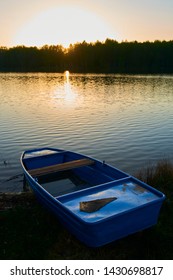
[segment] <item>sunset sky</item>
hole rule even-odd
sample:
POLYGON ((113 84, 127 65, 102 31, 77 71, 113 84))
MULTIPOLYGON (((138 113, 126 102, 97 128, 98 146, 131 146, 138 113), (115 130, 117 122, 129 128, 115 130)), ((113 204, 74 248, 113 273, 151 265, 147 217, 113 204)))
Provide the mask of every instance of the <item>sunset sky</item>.
POLYGON ((9 47, 19 45, 31 46, 56 45, 62 44, 67 47, 71 43, 86 41, 88 42, 103 41, 107 38, 115 39, 120 42, 125 40, 130 41, 136 40, 142 42, 142 41, 167 40, 173 40, 173 0, 86 0, 13 0, 0 0, 0 46, 5 46, 9 47))

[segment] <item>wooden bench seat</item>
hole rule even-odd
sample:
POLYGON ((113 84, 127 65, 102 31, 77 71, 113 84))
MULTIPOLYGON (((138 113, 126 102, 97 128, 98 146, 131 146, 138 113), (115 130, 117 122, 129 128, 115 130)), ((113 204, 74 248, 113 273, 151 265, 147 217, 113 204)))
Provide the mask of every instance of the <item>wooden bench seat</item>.
POLYGON ((36 177, 38 176, 45 175, 56 172, 61 171, 69 170, 71 169, 78 168, 80 167, 94 164, 94 161, 90 159, 86 158, 81 159, 77 160, 76 160, 63 163, 53 165, 39 168, 35 169, 32 169, 28 170, 29 174, 36 177))

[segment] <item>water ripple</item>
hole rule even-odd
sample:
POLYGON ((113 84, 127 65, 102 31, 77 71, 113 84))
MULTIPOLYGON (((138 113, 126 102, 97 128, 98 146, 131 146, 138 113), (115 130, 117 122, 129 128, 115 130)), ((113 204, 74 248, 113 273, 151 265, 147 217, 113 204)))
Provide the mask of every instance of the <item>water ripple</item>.
POLYGON ((67 83, 62 74, 50 74, 44 73, 32 74, 0 73, 0 79, 0 190, 18 190, 22 188, 21 181, 10 182, 4 186, 1 182, 12 176, 20 173, 21 169, 19 160, 21 152, 26 149, 45 146, 51 146, 78 151, 108 162, 127 172, 133 173, 150 161, 156 161, 166 156, 173 160, 172 140, 173 136, 173 76, 144 76, 112 75, 71 75, 67 83))

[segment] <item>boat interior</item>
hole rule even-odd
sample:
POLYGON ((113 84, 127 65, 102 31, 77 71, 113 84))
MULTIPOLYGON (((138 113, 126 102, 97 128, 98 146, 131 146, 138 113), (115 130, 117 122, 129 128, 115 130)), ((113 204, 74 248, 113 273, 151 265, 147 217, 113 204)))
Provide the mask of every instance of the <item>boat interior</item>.
POLYGON ((95 186, 111 182, 129 177, 129 175, 102 162, 86 157, 82 155, 67 151, 61 151, 57 152, 53 151, 49 152, 44 151, 41 154, 32 152, 34 153, 25 154, 23 159, 23 163, 26 169, 32 177, 36 178, 39 184, 43 186, 50 194, 56 197, 65 194, 95 186))
POLYGON ((129 210, 153 201, 156 201, 162 197, 162 194, 133 177, 105 163, 82 155, 67 151, 44 151, 44 153, 29 153, 24 154, 22 159, 24 166, 30 175, 50 194, 63 205, 74 213, 80 218, 81 217, 87 221, 98 221, 106 215, 107 216, 129 210), (91 215, 91 209, 99 209, 101 202, 101 206, 106 205, 101 211, 97 211, 97 215, 91 215), (89 201, 90 206, 87 205, 89 201))

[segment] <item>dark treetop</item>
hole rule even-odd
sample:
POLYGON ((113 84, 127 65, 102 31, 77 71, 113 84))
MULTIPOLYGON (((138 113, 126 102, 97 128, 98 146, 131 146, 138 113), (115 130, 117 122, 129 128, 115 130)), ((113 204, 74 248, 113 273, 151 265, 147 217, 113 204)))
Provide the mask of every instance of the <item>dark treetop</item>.
POLYGON ((77 43, 66 49, 59 45, 55 46, 50 46, 46 45, 40 48, 20 46, 10 48, 0 47, 0 72, 63 72, 68 69, 70 72, 77 73, 112 73, 151 74, 164 73, 166 74, 173 73, 173 41, 164 41, 146 42, 140 43, 135 41, 133 42, 123 42, 119 43, 108 38, 105 42, 86 43, 85 41, 81 43, 77 43))

